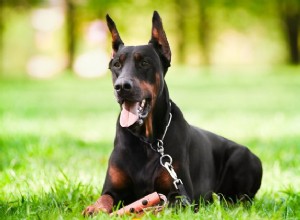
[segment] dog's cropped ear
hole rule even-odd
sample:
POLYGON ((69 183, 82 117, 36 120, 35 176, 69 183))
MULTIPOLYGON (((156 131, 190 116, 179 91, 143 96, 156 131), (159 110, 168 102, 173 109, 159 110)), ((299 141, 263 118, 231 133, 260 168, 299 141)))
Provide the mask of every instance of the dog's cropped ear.
POLYGON ((111 33, 112 37, 112 43, 113 55, 111 56, 114 56, 117 52, 121 46, 124 46, 124 44, 122 40, 121 39, 115 24, 113 20, 112 20, 108 14, 106 16, 107 25, 111 33))
POLYGON ((171 52, 164 29, 163 28, 162 22, 160 17, 157 11, 154 11, 152 21, 152 29, 151 38, 149 42, 149 44, 151 44, 166 58, 169 63, 171 62, 171 52))

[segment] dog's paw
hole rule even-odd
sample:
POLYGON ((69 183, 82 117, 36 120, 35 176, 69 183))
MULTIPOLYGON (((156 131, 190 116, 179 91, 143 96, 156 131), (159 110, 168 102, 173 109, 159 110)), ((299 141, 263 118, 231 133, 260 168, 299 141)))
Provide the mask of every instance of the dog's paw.
POLYGON ((91 216, 95 215, 100 212, 107 213, 109 213, 109 211, 104 208, 98 207, 94 205, 91 205, 87 207, 82 213, 82 215, 88 217, 86 216, 91 216))
POLYGON ((91 216, 96 214, 100 212, 109 213, 112 211, 113 205, 113 198, 109 195, 102 195, 96 202, 96 203, 87 207, 82 213, 83 216, 91 216))
POLYGON ((90 205, 92 206, 88 206, 82 213, 83 216, 91 216, 99 212, 99 209, 98 211, 94 205, 90 205))

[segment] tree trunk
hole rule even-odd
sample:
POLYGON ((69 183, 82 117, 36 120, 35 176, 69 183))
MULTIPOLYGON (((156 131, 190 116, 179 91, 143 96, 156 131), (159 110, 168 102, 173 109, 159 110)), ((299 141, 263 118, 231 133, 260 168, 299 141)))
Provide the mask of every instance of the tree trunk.
POLYGON ((178 31, 176 35, 177 43, 177 47, 178 51, 177 56, 178 54, 178 61, 180 64, 184 64, 185 62, 186 54, 185 56, 186 49, 185 45, 186 35, 185 37, 186 29, 185 20, 186 8, 187 8, 185 0, 176 0, 177 22, 177 29, 178 31))
POLYGON ((74 61, 76 48, 77 39, 76 34, 76 26, 77 26, 76 22, 76 18, 75 16, 76 12, 75 3, 74 4, 73 0, 65 0, 66 6, 66 45, 67 61, 66 68, 70 70, 72 69, 74 61))
POLYGON ((299 36, 300 16, 300 2, 294 1, 287 1, 279 5, 280 9, 282 22, 284 27, 284 31, 289 52, 289 60, 290 64, 296 65, 300 64, 299 36))
POLYGON ((210 65, 210 25, 209 20, 207 0, 199 0, 198 6, 199 8, 199 28, 198 26, 199 32, 199 44, 201 48, 202 58, 202 63, 205 65, 210 65))
POLYGON ((3 40, 5 39, 3 39, 4 31, 4 0, 0 0, 0 77, 3 73, 3 54, 4 44, 3 40))

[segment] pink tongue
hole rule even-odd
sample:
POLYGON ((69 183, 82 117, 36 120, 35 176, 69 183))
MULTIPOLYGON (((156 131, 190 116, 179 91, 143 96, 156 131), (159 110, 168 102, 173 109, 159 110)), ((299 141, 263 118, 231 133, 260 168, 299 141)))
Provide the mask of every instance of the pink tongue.
POLYGON ((123 127, 128 127, 135 123, 139 118, 137 109, 138 111, 139 104, 138 102, 134 103, 132 103, 124 102, 122 105, 122 109, 120 117, 120 125, 123 127))

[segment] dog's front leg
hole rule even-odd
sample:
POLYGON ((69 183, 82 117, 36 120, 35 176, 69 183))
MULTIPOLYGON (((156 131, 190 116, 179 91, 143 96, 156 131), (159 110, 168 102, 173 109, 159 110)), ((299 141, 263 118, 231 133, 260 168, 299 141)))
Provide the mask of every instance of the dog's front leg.
POLYGON ((99 212, 111 213, 112 211, 113 206, 114 202, 113 198, 109 195, 107 194, 103 194, 105 195, 101 195, 99 199, 92 205, 88 206, 83 212, 82 214, 85 216, 90 216, 95 214, 99 212))
MULTIPOLYGON (((122 163, 119 167, 114 161, 118 160, 121 161, 117 155, 123 155, 118 152, 117 153, 114 151, 111 156, 110 159, 104 184, 102 191, 102 194, 98 200, 94 204, 89 206, 83 211, 83 215, 86 216, 97 214, 99 212, 111 213, 114 205, 117 205, 121 201, 126 201, 131 194, 132 191, 130 185, 131 181, 127 174, 122 168, 126 167, 126 165, 122 163)), ((128 167, 128 162, 127 165, 128 167)))

